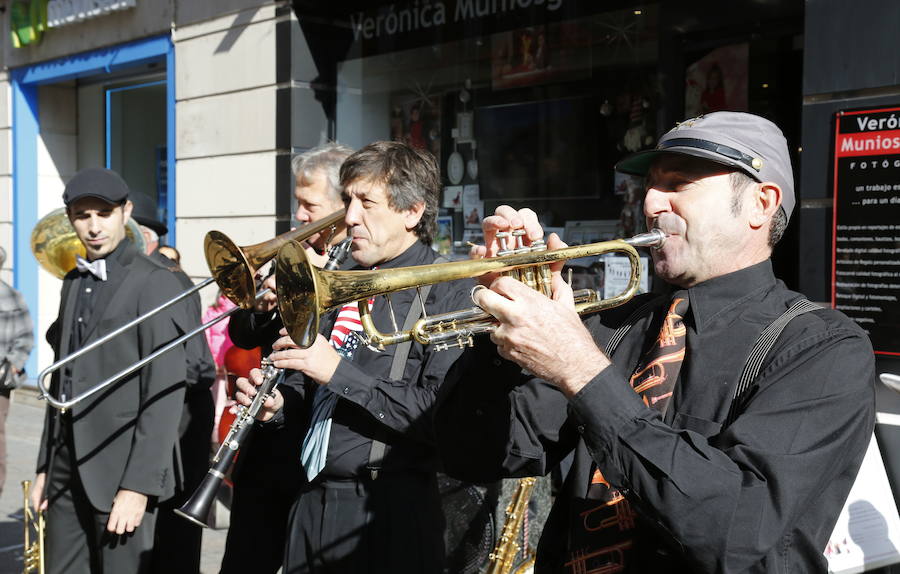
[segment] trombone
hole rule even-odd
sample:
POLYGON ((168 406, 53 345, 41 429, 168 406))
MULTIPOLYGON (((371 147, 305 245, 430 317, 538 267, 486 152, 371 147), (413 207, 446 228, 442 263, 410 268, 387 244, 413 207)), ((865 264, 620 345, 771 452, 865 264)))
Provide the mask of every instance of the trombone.
POLYGON ((576 311, 580 314, 591 313, 623 304, 635 295, 640 285, 641 263, 636 247, 660 248, 668 236, 660 229, 653 230, 633 237, 553 250, 548 250, 542 240, 527 246, 523 245, 523 230, 498 236, 502 246, 496 257, 419 266, 367 271, 330 271, 320 270, 311 265, 301 244, 289 243, 282 247, 276 258, 278 304, 283 322, 294 342, 303 349, 311 346, 318 332, 319 318, 325 311, 350 302, 359 301, 361 321, 369 339, 368 343, 376 349, 414 339, 421 344, 435 344, 438 349, 472 345, 472 335, 493 331, 497 322, 479 307, 421 318, 410 330, 384 334, 376 331, 366 301, 374 296, 497 272, 504 272, 549 295, 550 291, 550 272, 548 263, 615 252, 624 254, 629 258, 631 275, 626 289, 614 297, 603 299, 593 290, 576 291, 576 311))
POLYGON ((257 299, 261 298, 268 290, 257 293, 255 274, 258 269, 273 257, 284 244, 295 241, 300 242, 316 234, 330 229, 329 234, 333 237, 344 217, 345 210, 339 210, 320 220, 254 245, 238 247, 227 236, 217 231, 210 231, 205 238, 205 255, 212 276, 169 300, 67 356, 53 363, 39 374, 37 380, 41 395, 52 406, 63 412, 138 370, 161 355, 222 320, 229 317, 240 308, 251 308, 257 299), (51 396, 48 384, 49 377, 62 367, 186 298, 213 282, 217 283, 225 295, 239 306, 177 338, 135 363, 125 368, 81 394, 71 398, 51 396))

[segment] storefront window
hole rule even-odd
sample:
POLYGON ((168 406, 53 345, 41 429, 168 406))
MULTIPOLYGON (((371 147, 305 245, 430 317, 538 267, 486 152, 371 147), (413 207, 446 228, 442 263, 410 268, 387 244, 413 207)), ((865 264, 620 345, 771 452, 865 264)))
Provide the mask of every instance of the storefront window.
MULTIPOLYGON (((464 254, 468 242, 480 242, 480 220, 501 204, 535 209, 546 229, 557 232, 570 245, 632 236, 645 230, 642 209, 643 181, 614 172, 614 163, 630 153, 654 147, 660 134, 685 117, 717 110, 753 111, 769 116, 786 100, 764 77, 757 87, 752 70, 765 70, 767 78, 785 77, 781 62, 796 62, 760 46, 778 45, 760 33, 790 38, 796 22, 796 2, 777 2, 765 11, 754 8, 755 21, 738 22, 705 10, 698 3, 660 2, 641 4, 568 0, 416 0, 387 3, 338 2, 330 14, 319 12, 313 20, 337 22, 325 49, 334 56, 334 134, 340 142, 357 147, 379 139, 398 139, 434 152, 441 164, 443 180, 440 250, 464 254), (764 26, 766 20, 792 19, 788 25, 764 26)), ((593 261, 572 264, 577 272, 594 274, 585 281, 603 285, 602 266, 593 261)), ((303 27, 305 12, 294 3, 303 27)))

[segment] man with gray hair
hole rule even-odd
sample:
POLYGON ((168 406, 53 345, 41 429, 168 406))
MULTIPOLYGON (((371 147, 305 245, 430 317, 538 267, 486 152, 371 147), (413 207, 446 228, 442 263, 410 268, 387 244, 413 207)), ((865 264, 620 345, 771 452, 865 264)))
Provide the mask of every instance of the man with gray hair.
MULTIPOLYGON (((24 367, 34 343, 32 321, 25 300, 19 292, 0 279, 0 492, 2 492, 6 475, 6 447, 5 426, 9 408, 11 390, 24 378, 24 367)), ((0 246, 0 269, 5 263, 7 252, 0 246)))
MULTIPOLYGON (((298 203, 295 218, 303 224, 314 222, 344 207, 341 195, 340 168, 345 159, 353 153, 351 149, 337 143, 328 143, 295 156, 292 160, 291 165, 295 180, 294 196, 298 203)), ((325 264, 325 250, 328 245, 340 242, 346 235, 345 230, 340 230, 332 236, 327 233, 317 234, 307 239, 306 243, 321 256, 315 263, 325 264)))
MULTIPOLYGON (((271 436, 251 438, 241 447, 241 455, 232 474, 234 485, 229 531, 220 574, 252 572, 275 573, 282 563, 288 512, 297 493, 300 467, 293 443, 303 438, 270 432, 271 436), (247 552, 247 540, 254 540, 254 553, 247 552)), ((291 163, 295 184, 293 193, 297 203, 295 219, 302 224, 310 224, 344 208, 339 177, 341 165, 353 150, 332 141, 294 156, 291 163)), ((229 321, 229 335, 236 346, 248 349, 261 347, 263 356, 267 356, 283 325, 276 309, 275 276, 271 274, 262 285, 271 291, 259 301, 255 310, 240 310, 229 321)), ((346 231, 342 227, 333 233, 323 232, 307 238, 307 254, 312 262, 321 268, 328 259, 327 249, 345 239, 346 231)))

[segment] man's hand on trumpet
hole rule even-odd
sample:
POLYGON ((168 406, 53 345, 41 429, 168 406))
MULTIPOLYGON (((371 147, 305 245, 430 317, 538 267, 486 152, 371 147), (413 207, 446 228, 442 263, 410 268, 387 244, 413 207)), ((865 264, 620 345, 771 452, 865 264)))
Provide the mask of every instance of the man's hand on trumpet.
MULTIPOLYGON (((574 395, 611 362, 597 346, 575 310, 571 287, 561 278, 562 261, 552 265, 552 299, 509 277, 492 277, 487 289, 476 289, 473 295, 474 302, 496 318, 501 325, 490 335, 501 356, 515 362, 532 373, 554 384, 567 394, 574 395)), ((534 212, 529 209, 517 211, 508 206, 499 206, 493 216, 485 218, 483 225, 486 246, 472 248, 472 257, 494 256, 498 248, 496 234, 501 231, 526 230, 527 243, 544 236, 534 212)), ((546 240, 549 251, 567 246, 554 233, 546 240)))
MULTIPOLYGON (((484 218, 482 222, 484 245, 473 245, 470 251, 470 258, 477 259, 488 257, 495 257, 501 249, 501 244, 497 237, 497 233, 504 232, 511 232, 522 228, 526 233, 523 239, 525 245, 531 245, 532 242, 543 238, 543 230, 538 221, 536 213, 532 210, 527 208, 516 211, 509 206, 501 205, 495 210, 495 214, 484 218)), ((489 286, 498 276, 495 272, 481 276, 477 279, 481 285, 489 286)), ((511 237, 507 245, 512 245, 511 237)))
POLYGON ((30 491, 30 500, 32 508, 36 511, 46 511, 48 506, 48 501, 42 498, 46 482, 47 474, 43 472, 37 474, 30 491))

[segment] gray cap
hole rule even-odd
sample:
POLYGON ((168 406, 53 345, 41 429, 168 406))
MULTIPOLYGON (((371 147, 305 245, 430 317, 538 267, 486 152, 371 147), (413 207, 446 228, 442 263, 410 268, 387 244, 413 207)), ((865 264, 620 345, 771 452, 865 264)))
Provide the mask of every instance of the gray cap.
POLYGON ((782 189, 782 206, 788 219, 796 203, 792 169, 786 140, 781 130, 769 120, 749 113, 724 111, 706 114, 681 122, 661 137, 655 149, 636 153, 620 161, 615 167, 617 171, 628 174, 645 176, 653 160, 665 153, 683 154, 710 160, 740 170, 759 182, 774 182, 782 189))
POLYGON ((112 204, 120 204, 125 202, 129 195, 129 188, 120 175, 113 171, 101 168, 86 168, 75 174, 65 187, 63 198, 66 207, 84 197, 95 197, 112 204))

